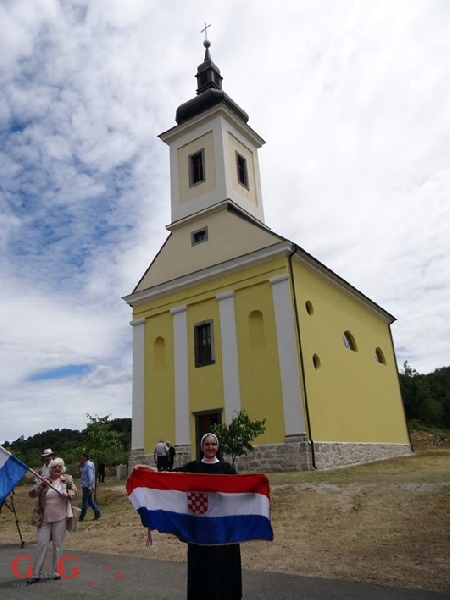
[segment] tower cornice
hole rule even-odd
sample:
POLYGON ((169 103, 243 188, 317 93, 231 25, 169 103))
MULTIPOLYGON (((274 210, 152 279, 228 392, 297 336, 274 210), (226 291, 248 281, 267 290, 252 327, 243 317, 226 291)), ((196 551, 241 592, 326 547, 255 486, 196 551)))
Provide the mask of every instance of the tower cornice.
POLYGON ((162 141, 168 145, 181 136, 197 128, 216 116, 220 115, 229 120, 238 131, 250 138, 255 147, 260 148, 265 144, 265 140, 251 128, 248 124, 237 118, 233 111, 222 104, 218 104, 187 121, 179 125, 177 125, 162 133, 158 136, 162 141))

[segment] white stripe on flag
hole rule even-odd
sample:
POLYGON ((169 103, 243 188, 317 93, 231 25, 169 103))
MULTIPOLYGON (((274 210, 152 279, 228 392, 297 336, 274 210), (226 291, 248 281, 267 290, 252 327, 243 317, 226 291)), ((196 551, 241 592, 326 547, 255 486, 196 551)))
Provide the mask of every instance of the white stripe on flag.
MULTIPOLYGON (((260 515, 269 518, 269 500, 266 495, 251 493, 213 493, 209 492, 204 494, 208 497, 208 509, 204 516, 211 517, 219 517, 237 515, 260 515)), ((135 488, 128 497, 136 511, 143 506, 150 511, 160 510, 173 512, 181 514, 193 514, 188 507, 187 493, 174 490, 161 490, 145 488, 135 488)))
POLYGON ((2 468, 11 455, 10 453, 1 446, 0 447, 0 469, 2 468))

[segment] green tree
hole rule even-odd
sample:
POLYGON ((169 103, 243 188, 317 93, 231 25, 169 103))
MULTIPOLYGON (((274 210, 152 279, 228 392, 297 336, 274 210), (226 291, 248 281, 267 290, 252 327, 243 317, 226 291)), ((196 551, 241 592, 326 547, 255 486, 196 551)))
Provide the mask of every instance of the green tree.
POLYGON ((87 413, 88 421, 86 428, 82 431, 83 437, 83 452, 87 453, 92 460, 97 464, 102 463, 109 465, 120 463, 125 459, 126 451, 122 445, 120 435, 112 427, 109 414, 103 417, 93 416, 87 413))
POLYGON ((430 393, 435 401, 439 404, 440 412, 440 427, 445 428, 450 428, 450 367, 443 367, 438 369, 426 376, 429 384, 430 393))
POLYGON ((218 437, 220 441, 220 449, 225 453, 230 456, 234 465, 236 457, 246 455, 254 450, 252 444, 256 437, 264 433, 266 428, 265 425, 267 419, 259 420, 251 420, 249 416, 245 410, 240 410, 232 420, 229 425, 225 424, 218 424, 213 426, 212 430, 218 437))
POLYGON ((405 409, 406 416, 408 420, 421 420, 421 416, 422 412, 421 407, 422 401, 420 391, 419 378, 420 376, 418 372, 409 365, 407 361, 404 361, 403 370, 400 371, 400 382, 401 392, 405 409))
POLYGON ((450 421, 447 417, 448 413, 447 408, 449 405, 450 395, 447 395, 447 386, 450 381, 450 368, 437 369, 432 373, 425 375, 420 374, 405 361, 403 369, 400 373, 400 385, 407 419, 414 422, 418 426, 422 425, 435 428, 446 427, 450 426, 450 421))
POLYGON ((82 436, 81 432, 77 430, 63 429, 55 429, 39 433, 29 437, 25 440, 23 435, 16 440, 11 442, 9 449, 11 453, 15 455, 29 466, 37 469, 42 466, 42 459, 41 454, 44 448, 52 448, 56 457, 63 457, 70 473, 73 467, 78 461, 82 436))
POLYGON ((131 448, 131 438, 132 422, 131 418, 116 418, 111 420, 111 426, 112 430, 117 432, 124 451, 129 452, 131 448))

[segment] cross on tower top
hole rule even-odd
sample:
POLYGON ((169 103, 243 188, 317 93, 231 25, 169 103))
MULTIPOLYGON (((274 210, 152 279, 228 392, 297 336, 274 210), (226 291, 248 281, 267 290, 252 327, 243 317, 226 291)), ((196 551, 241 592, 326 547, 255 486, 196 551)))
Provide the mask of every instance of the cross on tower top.
POLYGON ((201 31, 201 33, 205 33, 205 40, 207 40, 207 30, 210 26, 211 28, 211 24, 207 24, 205 21, 205 26, 201 31))

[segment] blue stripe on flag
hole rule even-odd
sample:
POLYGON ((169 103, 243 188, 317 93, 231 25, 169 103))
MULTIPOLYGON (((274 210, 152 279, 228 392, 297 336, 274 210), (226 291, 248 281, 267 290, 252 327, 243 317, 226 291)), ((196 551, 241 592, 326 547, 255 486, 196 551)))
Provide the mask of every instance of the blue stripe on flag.
POLYGON ((174 534, 183 540, 192 543, 209 545, 237 543, 254 540, 273 540, 273 534, 270 522, 266 517, 259 515, 248 515, 213 517, 188 515, 174 512, 158 510, 151 511, 141 506, 138 510, 143 525, 160 532, 174 534))
POLYGON ((28 470, 27 466, 14 456, 10 455, 0 469, 0 504, 2 504, 14 488, 22 479, 28 470))

